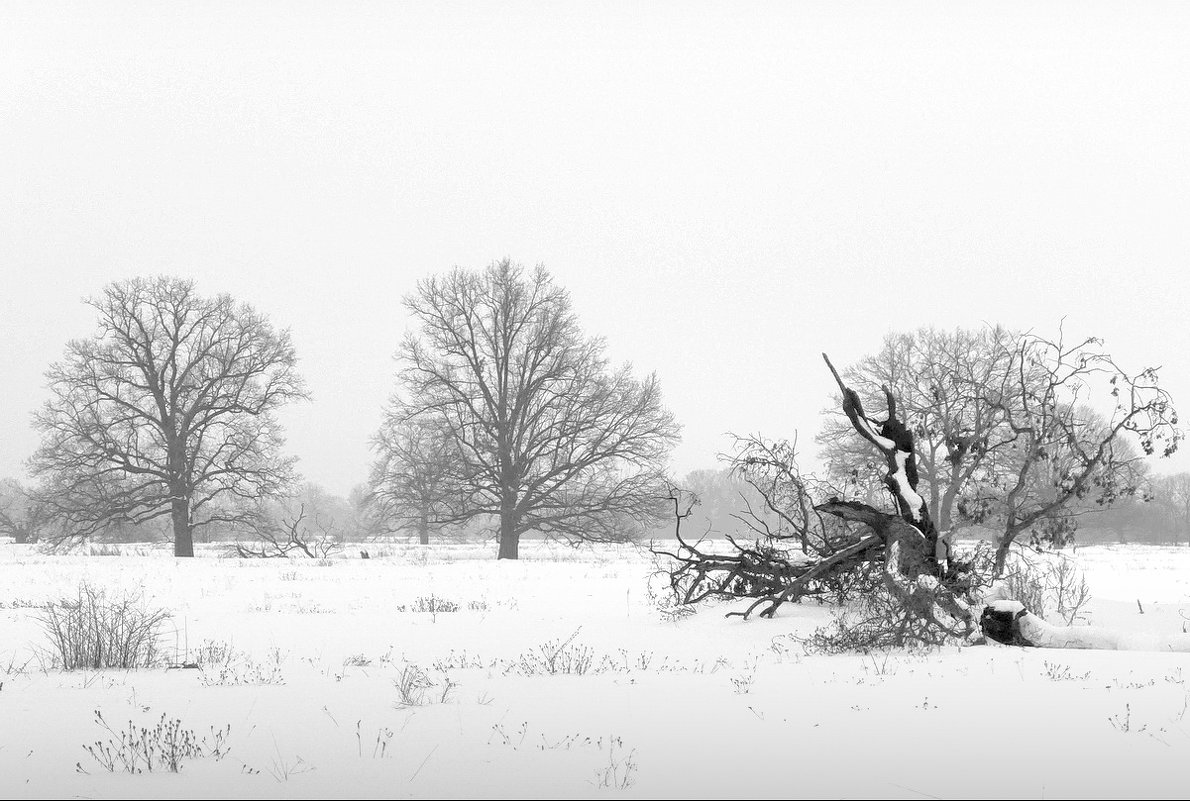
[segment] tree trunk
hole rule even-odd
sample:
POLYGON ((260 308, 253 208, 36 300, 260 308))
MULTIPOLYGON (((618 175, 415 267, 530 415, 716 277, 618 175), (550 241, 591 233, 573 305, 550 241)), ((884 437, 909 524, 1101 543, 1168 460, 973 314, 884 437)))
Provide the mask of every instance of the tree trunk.
POLYGON ((936 519, 936 524, 939 530, 944 532, 950 530, 952 526, 953 516, 953 510, 958 488, 958 484, 957 479, 952 479, 952 483, 943 494, 941 501, 938 515, 936 519))
POLYGON ((419 544, 424 545, 429 545, 429 524, 428 517, 423 514, 419 520, 418 528, 419 544))
POLYGON ((1017 535, 1015 533, 1011 535, 1007 535, 998 542, 996 547, 994 565, 992 574, 994 579, 998 580, 1003 577, 1006 567, 1007 558, 1010 552, 1011 545, 1017 535))
POLYGON ((511 514, 501 514, 501 520, 498 559, 519 559, 519 534, 516 530, 513 519, 511 514))
POLYGON ((950 527, 947 525, 943 525, 942 510, 943 499, 940 496, 938 489, 938 480, 933 480, 930 484, 930 491, 929 512, 939 531, 945 531, 950 527))
POLYGON ((192 530, 190 520, 190 513, 189 498, 184 496, 175 494, 172 499, 172 521, 174 537, 174 557, 194 557, 192 530))
POLYGON ((512 460, 511 454, 502 451, 501 456, 501 476, 502 482, 500 504, 500 534, 498 559, 519 559, 519 554, 520 516, 517 509, 518 497, 511 464, 512 460))

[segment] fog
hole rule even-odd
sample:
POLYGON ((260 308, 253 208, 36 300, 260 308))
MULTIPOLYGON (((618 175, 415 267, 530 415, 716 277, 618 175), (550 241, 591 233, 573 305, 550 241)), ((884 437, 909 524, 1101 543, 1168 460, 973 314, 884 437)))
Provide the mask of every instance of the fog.
MULTIPOLYGON (((289 446, 304 476, 342 494, 365 477, 382 404, 393 388, 393 354, 407 322, 399 301, 422 277, 457 266, 480 267, 502 257, 547 266, 570 291, 587 332, 606 337, 611 356, 656 373, 684 434, 673 461, 676 474, 711 465, 733 432, 812 433, 833 386, 818 353, 844 365, 876 350, 887 330, 992 323, 1098 337, 1130 369, 1159 364, 1175 400, 1189 396, 1185 208, 1190 187, 1188 8, 1173 4, 925 5, 627 3, 581 9, 567 5, 333 4, 9 4, 0 12, 0 475, 18 475, 37 442, 28 416, 46 397, 42 375, 70 338, 91 334, 95 316, 78 301, 119 277, 165 272, 195 278, 201 292, 231 292, 292 330, 313 401, 284 411, 289 446)), ((1186 469, 1181 453, 1161 469, 1186 469)))

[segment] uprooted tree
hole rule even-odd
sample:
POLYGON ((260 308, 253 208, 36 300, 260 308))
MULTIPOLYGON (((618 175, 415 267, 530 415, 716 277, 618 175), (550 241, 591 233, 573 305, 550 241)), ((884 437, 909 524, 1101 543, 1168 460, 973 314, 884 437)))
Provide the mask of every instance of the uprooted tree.
POLYGON ((1063 508, 1092 496, 1103 505, 1134 491, 1139 453, 1123 439, 1130 434, 1144 454, 1172 454, 1181 436, 1168 394, 1158 386, 1155 368, 1128 375, 1100 350, 1098 340, 1086 340, 1073 347, 1028 335, 1014 341, 1004 359, 1010 366, 990 392, 986 381, 969 390, 1004 422, 988 435, 988 446, 1013 454, 1015 468, 995 504, 1003 529, 992 553, 978 548, 964 557, 954 550, 950 532, 939 532, 926 499, 920 494, 914 432, 900 418, 895 394, 885 386, 886 420, 876 420, 823 354, 840 390, 842 411, 854 431, 878 454, 884 466, 883 483, 896 508, 895 515, 837 494, 815 501, 838 488, 800 474, 793 444, 754 437, 743 440, 732 467, 764 496, 766 509, 740 515, 753 542, 727 536, 730 552, 682 533, 682 523, 690 517, 693 498, 675 489, 669 494, 676 520, 677 548, 656 552, 672 559, 668 582, 678 602, 687 604, 710 598, 751 600, 748 606, 729 615, 771 617, 782 604, 826 593, 866 604, 875 624, 857 647, 943 641, 982 632, 997 641, 1077 647, 1106 647, 1111 638, 1087 638, 1083 630, 1050 626, 991 584, 1003 573, 1011 544, 1042 521, 1059 519, 1063 508), (1086 408, 1089 393, 1097 383, 1105 386, 1115 408, 1107 415, 1086 408))
MULTIPOLYGON (((729 615, 771 617, 782 604, 830 591, 851 574, 863 574, 856 587, 861 592, 885 591, 901 611, 898 622, 902 635, 965 636, 973 631, 970 564, 955 557, 935 527, 925 500, 917 493, 918 480, 913 435, 898 418, 895 397, 887 392, 888 418, 881 423, 868 416, 857 393, 845 386, 831 364, 843 395, 843 410, 855 429, 885 460, 885 485, 896 504, 897 514, 885 513, 867 504, 833 497, 821 503, 812 503, 812 490, 821 485, 797 471, 794 445, 751 438, 734 461, 737 468, 765 498, 768 511, 777 516, 777 526, 763 524, 765 535, 750 545, 728 537, 735 553, 717 554, 682 535, 679 523, 689 514, 690 500, 675 492, 670 495, 679 521, 676 552, 663 552, 678 563, 671 574, 671 587, 687 603, 711 597, 752 598, 750 606, 729 615)), ((755 533, 762 516, 752 513, 749 528, 755 533)))

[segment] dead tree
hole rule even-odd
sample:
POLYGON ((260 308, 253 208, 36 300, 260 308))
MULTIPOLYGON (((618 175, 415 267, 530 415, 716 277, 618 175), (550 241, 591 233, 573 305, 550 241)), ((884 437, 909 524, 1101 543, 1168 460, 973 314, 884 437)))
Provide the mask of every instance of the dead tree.
POLYGON ((885 588, 910 613, 952 634, 967 635, 973 631, 970 565, 954 557, 947 539, 940 537, 925 500, 917 491, 918 481, 913 433, 898 418, 895 398, 890 390, 884 388, 887 405, 887 418, 880 423, 867 415, 856 392, 845 385, 827 356, 822 354, 842 393, 844 412, 856 431, 879 451, 886 461, 885 484, 897 506, 897 515, 891 515, 864 504, 833 499, 816 507, 822 512, 865 524, 885 545, 883 575, 885 588))
MULTIPOLYGON (((689 516, 690 502, 671 491, 677 525, 677 547, 674 552, 656 551, 677 561, 671 575, 671 587, 681 602, 691 603, 708 598, 752 598, 748 608, 728 615, 771 617, 782 604, 818 593, 831 581, 876 567, 879 583, 897 602, 907 617, 950 635, 963 636, 973 632, 972 597, 975 586, 969 564, 953 556, 946 538, 940 537, 924 499, 918 493, 913 434, 897 416, 896 398, 886 389, 887 419, 878 422, 866 413, 857 393, 845 385, 824 354, 842 393, 844 412, 856 431, 880 452, 886 461, 885 485, 893 498, 898 513, 890 514, 863 503, 835 498, 810 506, 817 516, 783 516, 793 529, 780 537, 768 537, 749 546, 727 536, 733 553, 717 553, 701 540, 692 541, 681 532, 681 522, 689 516), (831 546, 814 553, 795 553, 783 543, 804 544, 811 527, 815 539, 831 546), (833 538, 828 517, 837 521, 833 538)), ((786 482, 796 490, 793 505, 803 509, 809 495, 805 480, 786 482)), ((800 476, 793 467, 789 475, 800 476)))
POLYGON ((304 556, 314 559, 325 559, 340 549, 341 543, 333 533, 334 523, 327 524, 316 518, 308 522, 304 503, 295 516, 279 520, 272 519, 263 514, 256 517, 250 525, 251 532, 258 542, 256 546, 239 542, 234 544, 235 554, 242 558, 289 558, 291 554, 304 556))
MULTIPOLYGON (((878 616, 864 622, 874 627, 861 647, 916 642, 938 642, 980 634, 1002 644, 1059 648, 1119 649, 1153 647, 1137 643, 1125 633, 1087 626, 1053 625, 1027 609, 1001 582, 989 588, 994 558, 977 570, 973 562, 958 557, 932 520, 926 500, 918 493, 913 432, 898 418, 896 397, 885 387, 887 418, 878 421, 865 410, 857 393, 847 386, 824 354, 842 394, 842 410, 856 432, 879 452, 885 461, 884 485, 892 496, 897 513, 882 512, 871 505, 835 497, 811 507, 820 517, 802 514, 809 491, 792 462, 793 449, 761 448, 766 455, 783 454, 784 498, 794 511, 778 515, 791 528, 778 535, 769 530, 751 546, 728 537, 732 553, 720 553, 701 539, 692 541, 681 529, 697 500, 673 488, 669 496, 675 515, 677 548, 672 552, 653 549, 676 562, 669 572, 671 587, 679 603, 692 603, 708 598, 753 600, 747 608, 729 615, 771 617, 781 605, 820 592, 823 584, 844 575, 878 571, 883 602, 874 606, 878 616), (826 537, 824 518, 834 518, 846 527, 859 526, 865 533, 857 535, 848 527, 843 538, 826 537), (812 541, 832 543, 833 547, 815 550, 805 546, 812 541)), ((1169 452, 1180 437, 1158 430, 1173 419, 1165 395, 1160 395, 1156 426, 1122 424, 1116 429, 1140 432, 1145 452, 1154 450, 1144 436, 1170 435, 1169 452)), ((1158 645, 1161 650, 1190 652, 1190 635, 1180 635, 1158 645)))

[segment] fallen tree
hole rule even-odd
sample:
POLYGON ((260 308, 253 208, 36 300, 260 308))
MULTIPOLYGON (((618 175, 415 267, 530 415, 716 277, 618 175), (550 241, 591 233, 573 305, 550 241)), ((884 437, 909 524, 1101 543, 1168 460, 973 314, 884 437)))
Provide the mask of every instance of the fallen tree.
MULTIPOLYGON (((797 471, 794 446, 750 438, 732 464, 758 489, 775 524, 750 509, 741 519, 758 538, 750 545, 728 534, 731 552, 724 554, 703 539, 692 540, 681 530, 696 501, 675 488, 670 494, 676 520, 676 549, 653 551, 670 558, 669 587, 678 603, 691 604, 706 599, 752 599, 749 605, 728 615, 772 617, 783 604, 834 591, 840 598, 862 599, 876 613, 868 618, 864 636, 844 638, 858 648, 965 640, 981 637, 1007 644, 1083 648, 1116 648, 1126 638, 1086 626, 1053 626, 1029 611, 1018 600, 1004 596, 1004 585, 991 586, 1004 569, 1004 548, 978 550, 965 556, 955 552, 948 533, 940 533, 918 488, 914 434, 898 417, 896 397, 884 387, 887 416, 881 421, 866 412, 858 394, 845 383, 826 355, 822 354, 840 390, 842 410, 855 431, 882 456, 885 466, 883 481, 897 512, 884 512, 868 504, 835 496, 814 504, 811 490, 823 488, 797 471), (757 475, 782 478, 770 484, 756 479, 757 475)), ((1183 650, 1180 640, 1170 649, 1183 650)))
POLYGON ((886 390, 887 420, 877 421, 867 415, 856 392, 846 386, 824 353, 826 361, 842 391, 843 410, 857 432, 883 455, 887 464, 885 483, 896 504, 897 514, 885 513, 867 504, 832 497, 824 503, 812 504, 809 481, 796 469, 794 450, 753 438, 735 463, 742 473, 755 476, 758 464, 783 473, 787 479, 781 504, 773 487, 758 486, 769 508, 785 526, 775 531, 765 526, 766 538, 749 546, 728 535, 734 553, 722 554, 684 536, 680 524, 691 515, 692 501, 672 491, 678 547, 673 551, 656 550, 677 563, 670 574, 671 588, 682 603, 694 603, 707 598, 753 598, 751 605, 729 615, 771 617, 783 604, 830 591, 832 585, 856 576, 856 592, 873 591, 878 585, 891 595, 904 613, 898 624, 905 630, 935 629, 945 636, 965 636, 973 632, 971 564, 953 556, 946 538, 940 537, 923 498, 916 493, 917 477, 912 432, 898 419, 895 398, 886 390))
POLYGON ((242 558, 288 558, 292 555, 316 559, 326 559, 341 549, 341 540, 333 533, 334 522, 325 522, 316 514, 308 520, 305 504, 301 504, 295 514, 289 517, 276 517, 263 510, 250 517, 247 525, 256 544, 237 541, 233 546, 234 554, 242 558))

